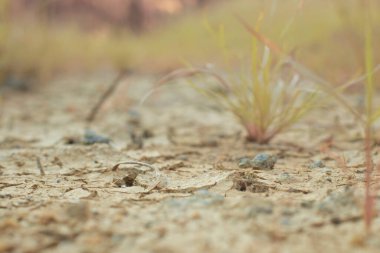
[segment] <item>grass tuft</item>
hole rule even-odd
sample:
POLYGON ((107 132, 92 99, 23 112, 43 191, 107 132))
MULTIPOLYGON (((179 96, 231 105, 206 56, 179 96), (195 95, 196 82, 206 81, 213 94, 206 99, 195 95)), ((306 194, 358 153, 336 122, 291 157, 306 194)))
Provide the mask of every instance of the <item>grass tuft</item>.
POLYGON ((232 113, 239 121, 246 131, 248 141, 264 144, 269 142, 277 135, 290 127, 297 122, 318 104, 318 91, 302 79, 299 74, 291 69, 284 59, 274 57, 270 48, 266 46, 261 46, 255 37, 252 38, 251 59, 249 64, 245 64, 244 60, 237 61, 231 55, 226 46, 224 39, 224 30, 222 26, 218 30, 221 50, 224 55, 226 66, 239 64, 239 68, 234 67, 219 69, 208 67, 201 68, 193 67, 174 71, 162 78, 158 83, 158 86, 164 84, 174 79, 186 77, 190 85, 197 91, 232 113), (213 77, 222 89, 216 89, 209 81, 206 77, 213 77), (203 78, 197 80, 190 78, 196 76, 200 76, 203 78))

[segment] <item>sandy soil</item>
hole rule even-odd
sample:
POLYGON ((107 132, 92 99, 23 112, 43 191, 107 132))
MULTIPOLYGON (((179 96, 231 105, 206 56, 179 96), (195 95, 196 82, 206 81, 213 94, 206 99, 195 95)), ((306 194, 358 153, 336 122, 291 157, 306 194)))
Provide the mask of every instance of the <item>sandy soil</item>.
MULTIPOLYGON (((373 225, 374 235, 365 237, 362 215, 364 176, 364 164, 361 149, 360 130, 348 114, 333 105, 329 105, 309 115, 307 119, 277 138, 269 145, 257 145, 244 142, 244 133, 233 117, 181 84, 165 88, 153 96, 142 106, 137 106, 139 100, 151 87, 152 79, 137 76, 126 79, 107 103, 91 126, 86 126, 84 120, 92 106, 113 77, 112 73, 99 73, 88 77, 78 76, 54 82, 28 93, 6 93, 1 109, 0 128, 0 252, 225 252, 380 252, 380 218, 375 219, 373 225), (257 170, 239 167, 239 161, 245 157, 251 158, 260 153, 275 155, 278 159, 273 170, 257 170), (84 134, 87 127, 101 135, 108 136, 112 141, 108 144, 84 145, 84 134), (131 161, 143 162, 150 166, 124 164, 115 169, 114 164, 131 161)), ((376 149, 373 157, 379 158, 376 149)))

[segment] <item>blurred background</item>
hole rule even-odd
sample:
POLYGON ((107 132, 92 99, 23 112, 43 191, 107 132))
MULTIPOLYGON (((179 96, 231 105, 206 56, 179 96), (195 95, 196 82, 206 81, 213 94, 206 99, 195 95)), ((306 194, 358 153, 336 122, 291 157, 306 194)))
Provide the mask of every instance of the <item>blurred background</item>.
MULTIPOLYGON (((237 14, 253 26, 260 22, 260 32, 270 38, 307 66, 334 83, 342 84, 362 74, 364 66, 363 46, 364 42, 362 0, 333 0, 327 1, 305 0, 223 0, 64 0, 0 0, 0 85, 22 87, 46 83, 53 78, 76 72, 85 73, 105 69, 114 71, 125 70, 141 74, 162 74, 182 66, 186 62, 202 65, 209 63, 220 64, 223 58, 220 35, 223 34, 225 42, 222 47, 241 57, 249 57, 251 41, 250 36, 236 19, 237 14)), ((374 0, 372 4, 372 27, 375 42, 380 39, 380 1, 374 0)), ((379 46, 375 43, 375 62, 380 62, 379 46)))

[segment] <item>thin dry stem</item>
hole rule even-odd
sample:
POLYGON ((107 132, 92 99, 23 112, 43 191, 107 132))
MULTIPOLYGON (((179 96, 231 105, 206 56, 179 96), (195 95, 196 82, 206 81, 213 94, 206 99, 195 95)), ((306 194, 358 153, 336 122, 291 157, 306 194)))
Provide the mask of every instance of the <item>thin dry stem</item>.
POLYGON ((365 158, 366 162, 365 181, 365 190, 364 213, 364 218, 366 231, 367 235, 371 230, 371 226, 373 217, 374 202, 374 198, 372 194, 371 188, 372 174, 373 169, 372 150, 372 129, 370 125, 369 124, 366 128, 365 139, 365 158))
POLYGON ((44 176, 45 175, 45 171, 44 170, 41 162, 39 157, 36 158, 36 163, 39 170, 41 176, 44 176))
POLYGON ((87 122, 90 123, 94 121, 98 113, 102 106, 109 97, 113 94, 117 87, 121 82, 127 73, 127 71, 121 71, 117 76, 111 83, 107 89, 102 95, 94 106, 91 110, 89 114, 86 119, 87 122))
POLYGON ((182 69, 176 70, 168 74, 159 80, 156 85, 159 86, 163 85, 163 84, 173 80, 173 79, 190 77, 194 76, 198 74, 206 74, 211 76, 215 78, 222 86, 222 87, 228 91, 230 90, 230 86, 228 82, 218 74, 208 69, 202 68, 194 68, 190 69, 182 69))

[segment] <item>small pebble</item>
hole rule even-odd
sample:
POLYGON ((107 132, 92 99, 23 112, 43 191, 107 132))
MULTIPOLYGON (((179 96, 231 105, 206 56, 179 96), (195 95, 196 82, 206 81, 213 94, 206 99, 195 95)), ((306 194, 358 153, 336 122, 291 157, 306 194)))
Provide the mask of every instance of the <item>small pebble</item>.
POLYGON ((107 137, 99 135, 95 132, 87 129, 85 132, 84 137, 84 144, 88 145, 92 145, 98 143, 102 143, 109 144, 111 141, 111 139, 107 137))
POLYGON ((318 161, 314 161, 309 164, 309 169, 324 168, 325 166, 325 164, 320 160, 316 160, 318 161))
POLYGON ((280 174, 278 178, 278 180, 279 182, 290 183, 293 181, 294 181, 294 178, 292 176, 291 177, 289 173, 285 172, 284 172, 280 174))
POLYGON ((273 169, 275 164, 277 161, 277 157, 273 155, 270 155, 265 153, 261 153, 257 155, 256 155, 250 162, 253 169, 262 170, 271 170, 273 169))
POLYGON ((251 160, 248 158, 241 158, 239 161, 238 167, 239 166, 241 168, 250 168, 251 166, 251 160))

